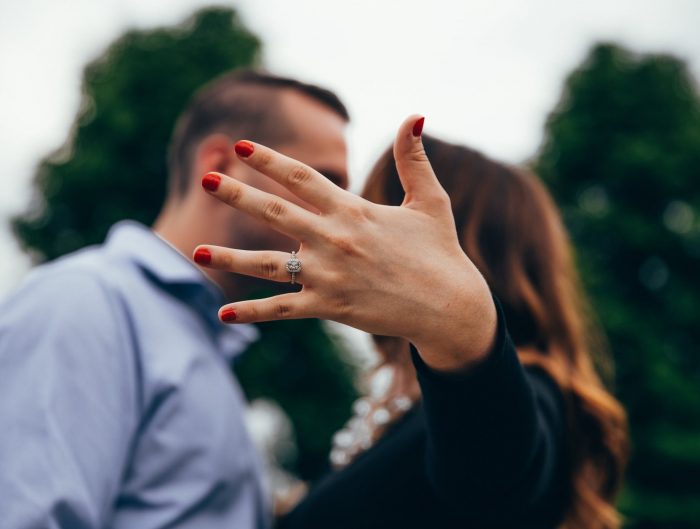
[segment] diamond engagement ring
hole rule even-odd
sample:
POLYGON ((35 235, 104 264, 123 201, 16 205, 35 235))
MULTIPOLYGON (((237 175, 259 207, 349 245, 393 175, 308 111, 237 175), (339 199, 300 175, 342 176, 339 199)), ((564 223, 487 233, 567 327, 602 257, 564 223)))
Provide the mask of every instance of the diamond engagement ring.
POLYGON ((291 258, 287 261, 286 266, 286 270, 290 273, 291 277, 291 284, 295 284, 296 280, 296 274, 300 272, 302 268, 301 262, 297 257, 295 251, 291 251, 291 258))

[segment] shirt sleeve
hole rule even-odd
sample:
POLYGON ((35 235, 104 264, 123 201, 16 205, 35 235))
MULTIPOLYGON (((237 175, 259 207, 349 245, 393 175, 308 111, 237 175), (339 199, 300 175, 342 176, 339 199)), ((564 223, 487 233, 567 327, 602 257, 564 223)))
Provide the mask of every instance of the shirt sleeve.
POLYGON ((500 301, 492 294, 497 312, 497 335, 492 349, 482 362, 465 372, 445 372, 433 370, 423 361, 415 347, 411 344, 411 354, 421 388, 428 432, 426 455, 427 472, 434 491, 457 516, 477 526, 519 527, 542 526, 544 516, 552 516, 551 504, 563 502, 558 495, 564 493, 566 481, 563 472, 564 432, 564 402, 556 384, 543 371, 523 369, 507 330, 507 325, 500 301))
POLYGON ((100 281, 86 273, 71 271, 46 275, 24 286, 0 307, 0 431, 0 509, 3 525, 14 529, 73 528, 91 529, 105 526, 118 490, 122 469, 128 456, 129 438, 138 418, 133 358, 129 354, 114 298, 100 281))

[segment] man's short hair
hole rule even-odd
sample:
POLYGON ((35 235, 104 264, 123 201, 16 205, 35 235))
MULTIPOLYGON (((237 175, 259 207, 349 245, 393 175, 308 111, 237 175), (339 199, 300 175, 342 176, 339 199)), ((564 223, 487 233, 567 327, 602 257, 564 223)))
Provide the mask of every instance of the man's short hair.
POLYGON ((293 90, 307 96, 331 109, 348 122, 350 117, 345 106, 333 92, 317 86, 255 70, 238 70, 223 74, 208 83, 196 92, 177 121, 168 150, 168 165, 170 176, 170 190, 181 195, 185 194, 190 185, 190 174, 196 148, 205 137, 216 132, 224 133, 233 138, 242 137, 275 147, 293 139, 294 132, 283 111, 279 96, 283 90, 293 90))

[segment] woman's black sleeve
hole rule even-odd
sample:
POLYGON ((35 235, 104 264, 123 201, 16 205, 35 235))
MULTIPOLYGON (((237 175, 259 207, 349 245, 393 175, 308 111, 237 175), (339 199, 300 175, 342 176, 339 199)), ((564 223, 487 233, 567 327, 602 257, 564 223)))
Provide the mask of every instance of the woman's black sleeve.
POLYGON ((424 363, 415 347, 411 344, 411 353, 422 392, 428 435, 426 454, 427 473, 435 493, 455 515, 477 525, 500 527, 517 527, 542 526, 559 514, 553 505, 562 505, 567 483, 564 466, 565 413, 563 399, 557 385, 543 371, 523 368, 507 330, 505 316, 500 301, 492 293, 498 316, 497 333, 494 345, 485 359, 468 371, 461 373, 436 371, 424 363))

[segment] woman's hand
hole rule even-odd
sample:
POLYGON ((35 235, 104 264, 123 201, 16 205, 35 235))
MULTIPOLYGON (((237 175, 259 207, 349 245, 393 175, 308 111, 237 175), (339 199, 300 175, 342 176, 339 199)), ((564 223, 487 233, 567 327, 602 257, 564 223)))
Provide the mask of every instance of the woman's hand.
MULTIPOLYGON (((424 361, 433 368, 447 370, 460 369, 475 363, 486 355, 495 339, 496 312, 489 289, 482 275, 460 247, 448 195, 439 183, 425 154, 420 137, 423 119, 413 115, 400 126, 394 146, 394 153, 405 197, 401 207, 374 204, 338 187, 313 169, 259 144, 240 142, 235 146, 240 160, 276 181, 321 212, 316 214, 275 195, 266 193, 220 173, 210 173, 203 178, 203 186, 210 194, 301 242, 297 254, 303 266, 295 281, 303 285, 301 291, 262 299, 237 302, 222 307, 219 314, 224 322, 251 322, 310 317, 334 320, 374 334, 404 337, 415 345, 424 361)), ((211 254, 210 267, 281 282, 291 281, 285 266, 291 254, 274 251, 247 251, 211 246, 199 246, 194 255, 211 254)))

